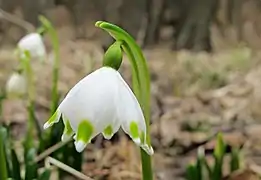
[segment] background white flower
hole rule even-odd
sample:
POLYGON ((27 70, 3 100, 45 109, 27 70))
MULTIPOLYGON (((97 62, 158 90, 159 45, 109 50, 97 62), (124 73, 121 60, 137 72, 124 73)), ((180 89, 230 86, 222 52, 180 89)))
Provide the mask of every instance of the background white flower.
POLYGON ((46 51, 41 35, 37 33, 30 33, 32 34, 28 34, 21 39, 20 40, 18 43, 18 47, 21 54, 22 57, 25 50, 29 51, 31 58, 42 60, 43 60, 46 55, 46 51))
POLYGON ((25 95, 27 91, 27 83, 26 79, 24 75, 17 72, 14 72, 10 77, 7 82, 6 85, 6 92, 9 98, 10 97, 20 97, 25 95))

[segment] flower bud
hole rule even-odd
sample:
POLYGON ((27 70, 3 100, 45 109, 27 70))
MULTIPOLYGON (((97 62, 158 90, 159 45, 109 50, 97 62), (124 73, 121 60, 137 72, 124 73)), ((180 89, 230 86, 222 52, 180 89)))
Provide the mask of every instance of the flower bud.
POLYGON ((24 75, 17 72, 16 72, 11 75, 6 84, 6 92, 8 97, 11 98, 17 98, 21 97, 25 95, 27 91, 27 83, 26 79, 24 75))
POLYGON ((112 68, 116 70, 118 70, 119 69, 122 62, 122 53, 121 46, 122 42, 121 41, 117 41, 109 47, 104 56, 103 62, 103 66, 107 66, 112 68))

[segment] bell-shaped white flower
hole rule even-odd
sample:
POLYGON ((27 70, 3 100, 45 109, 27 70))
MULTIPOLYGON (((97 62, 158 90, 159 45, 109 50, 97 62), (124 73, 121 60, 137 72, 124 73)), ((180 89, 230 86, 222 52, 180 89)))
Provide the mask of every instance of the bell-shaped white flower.
POLYGON ((153 148, 147 143, 146 132, 146 127, 144 117, 140 106, 135 96, 127 84, 120 75, 119 72, 112 68, 108 67, 102 67, 87 76, 80 81, 71 89, 54 114, 44 125, 45 129, 58 122, 61 116, 63 120, 65 127, 62 139, 63 141, 75 134, 75 146, 77 151, 80 153, 96 134, 102 133, 106 139, 110 139, 120 127, 132 138, 134 142, 145 150, 149 155, 153 154, 153 148))
POLYGON ((37 33, 32 33, 28 34, 19 40, 18 45, 19 51, 21 54, 22 57, 24 55, 24 51, 28 51, 30 54, 31 58, 42 60, 43 60, 46 54, 46 50, 42 39, 41 35, 37 33))
POLYGON ((16 72, 11 75, 6 84, 6 90, 7 96, 12 98, 13 97, 21 97, 25 95, 27 91, 27 83, 26 79, 24 75, 17 72, 16 72))

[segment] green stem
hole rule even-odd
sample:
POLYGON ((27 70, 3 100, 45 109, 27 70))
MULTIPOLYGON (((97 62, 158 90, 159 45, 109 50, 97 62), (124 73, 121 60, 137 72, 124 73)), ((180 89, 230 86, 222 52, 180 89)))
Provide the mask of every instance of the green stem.
POLYGON ((26 56, 22 61, 24 65, 24 70, 26 75, 28 91, 28 130, 25 145, 26 149, 30 150, 29 149, 34 146, 33 139, 33 133, 35 125, 36 125, 34 117, 34 107, 35 95, 34 76, 32 68, 30 62, 30 54, 27 54, 30 52, 25 52, 24 55, 26 56))
MULTIPOLYGON (((6 158, 4 148, 4 139, 3 134, 4 133, 0 132, 0 179, 2 180, 3 178, 3 180, 8 178, 7 169, 6 158)), ((0 126, 1 129, 3 127, 1 126, 0 126)))
POLYGON ((40 16, 39 18, 47 32, 50 35, 54 53, 54 61, 52 73, 52 98, 51 111, 51 115, 55 112, 59 102, 58 88, 59 72, 60 57, 59 56, 59 41, 57 33, 55 29, 49 20, 44 17, 45 16, 40 16))
MULTIPOLYGON (((118 41, 122 41, 124 42, 122 46, 130 61, 132 66, 132 73, 133 89, 136 96, 142 108, 145 117, 147 130, 146 134, 147 142, 150 146, 150 77, 149 72, 146 61, 144 57, 140 48, 132 37, 125 31, 119 27, 115 25, 106 22, 98 21, 95 25, 107 31, 114 38, 118 41)), ((142 168, 143 174, 143 180, 152 180, 153 176, 151 164, 151 160, 150 156, 141 149, 142 168)))

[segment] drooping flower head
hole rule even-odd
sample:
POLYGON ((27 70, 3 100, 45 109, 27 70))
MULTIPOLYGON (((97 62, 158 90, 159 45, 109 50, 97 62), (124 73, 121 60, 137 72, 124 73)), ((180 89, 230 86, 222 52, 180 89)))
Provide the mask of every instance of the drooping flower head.
POLYGON ((75 134, 75 146, 77 151, 80 153, 96 134, 102 133, 105 138, 109 139, 117 132, 120 127, 132 138, 134 142, 140 146, 149 154, 153 154, 153 150, 151 146, 146 143, 146 127, 144 117, 140 106, 135 96, 127 84, 116 70, 110 67, 102 67, 87 76, 77 83, 69 92, 58 108, 54 115, 45 123, 44 127, 45 129, 51 126, 60 120, 61 115, 65 126, 64 132, 62 138, 64 140, 75 134))
POLYGON ((65 126, 62 138, 63 141, 74 135, 76 151, 82 152, 85 147, 94 137, 100 133, 107 139, 109 139, 118 131, 120 127, 131 137, 134 142, 145 150, 149 155, 153 154, 153 148, 148 144, 146 136, 146 125, 142 110, 134 94, 127 84, 123 79, 118 71, 122 61, 122 55, 120 46, 121 42, 115 42, 108 50, 105 54, 104 59, 103 67, 91 73, 78 82, 68 93, 64 100, 63 100, 54 114, 44 125, 45 129, 51 126, 59 121, 61 116, 65 126))
POLYGON ((43 60, 46 55, 46 51, 41 35, 37 33, 30 33, 32 34, 28 34, 22 38, 20 40, 18 43, 18 48, 20 56, 23 57, 24 55, 24 51, 28 51, 30 54, 31 58, 42 60, 43 60))

